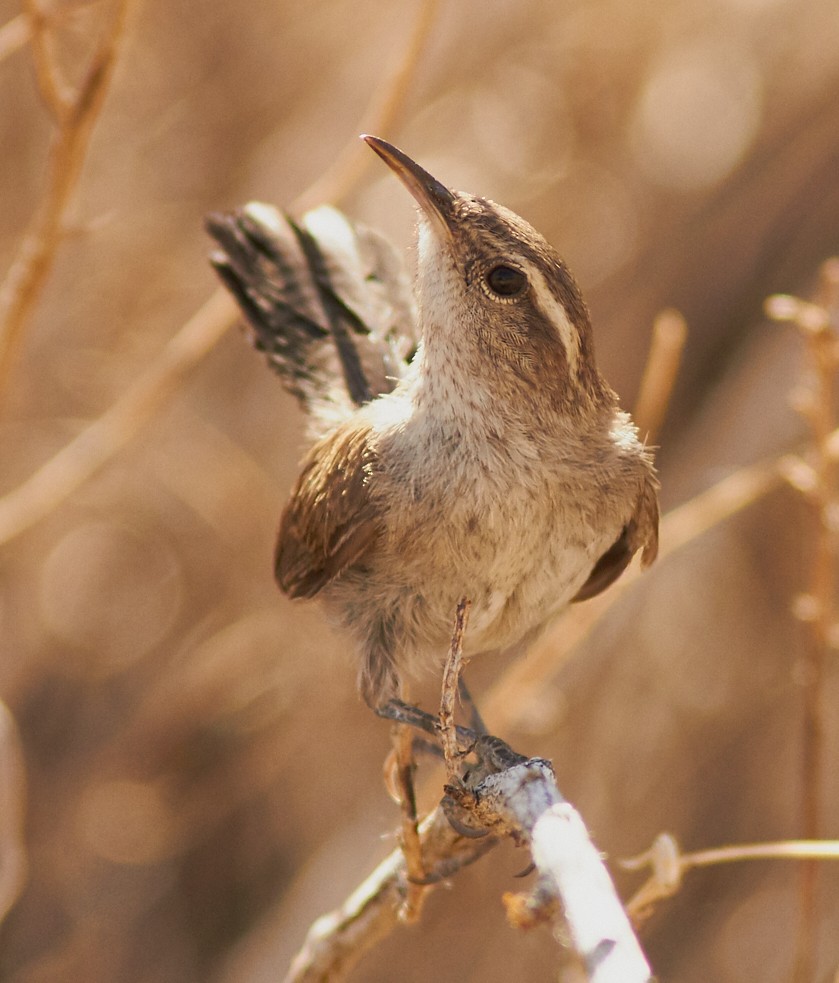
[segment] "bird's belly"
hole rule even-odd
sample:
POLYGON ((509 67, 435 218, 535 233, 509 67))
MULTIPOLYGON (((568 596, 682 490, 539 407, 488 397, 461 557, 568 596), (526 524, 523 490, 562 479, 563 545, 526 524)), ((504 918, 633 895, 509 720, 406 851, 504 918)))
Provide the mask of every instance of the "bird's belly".
POLYGON ((467 523, 440 524, 426 542, 427 548, 415 564, 408 562, 406 586, 413 585, 418 603, 427 615, 423 622, 428 631, 425 641, 444 648, 450 638, 456 605, 465 596, 471 603, 465 646, 466 654, 511 647, 561 609, 573 598, 589 575, 597 559, 618 536, 620 529, 592 528, 578 516, 559 516, 551 512, 520 514, 513 510, 477 524, 467 523))
POLYGON ((530 552, 526 561, 513 564, 496 566, 497 577, 491 585, 476 583, 470 614, 466 652, 508 648, 516 644, 523 636, 544 623, 568 604, 588 577, 594 562, 590 546, 554 542, 541 544, 541 549, 530 552))

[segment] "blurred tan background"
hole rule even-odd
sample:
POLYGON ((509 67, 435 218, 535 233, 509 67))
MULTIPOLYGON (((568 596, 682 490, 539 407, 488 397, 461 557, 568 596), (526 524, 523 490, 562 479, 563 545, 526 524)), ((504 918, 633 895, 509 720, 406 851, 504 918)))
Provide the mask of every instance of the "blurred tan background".
MULTIPOLYGON (((291 606, 272 585, 274 528, 303 446, 298 409, 235 327, 196 366, 126 447, 41 521, 1 546, 0 684, 20 732, 26 776, 26 887, 0 930, 0 978, 18 983, 279 980, 313 918, 335 906, 393 845, 397 814, 380 781, 389 732, 355 696, 353 656, 324 623, 317 605, 291 606)), ((819 263, 839 249, 839 6, 835 0, 662 0, 638 5, 611 0, 443 2, 390 138, 448 184, 497 199, 525 216, 555 244, 577 274, 592 307, 600 364, 628 407, 634 402, 654 316, 667 305, 683 311, 692 333, 659 453, 665 509, 688 499, 740 465, 791 448, 804 431, 787 398, 801 377, 801 343, 792 330, 764 322, 761 302, 770 292, 810 292, 819 263)), ((420 6, 379 0, 181 4, 132 1, 119 56, 68 218, 68 231, 0 396, 0 493, 10 492, 119 398, 213 290, 203 215, 257 198, 286 206, 335 161, 402 57, 420 6)), ((801 699, 797 671, 809 632, 788 615, 792 597, 807 586, 813 550, 813 515, 792 490, 779 490, 660 563, 615 605, 581 651, 542 687, 542 702, 505 716, 503 734, 518 750, 554 758, 560 787, 582 812, 600 848, 613 858, 639 853, 665 828, 690 849, 801 834, 801 699)), ((641 935, 659 979, 673 983, 790 980, 795 949, 799 868, 776 861, 695 872, 677 897, 661 904, 641 935)), ((524 935, 505 926, 500 898, 525 860, 503 847, 432 895, 420 925, 395 932, 352 977, 371 982, 554 980, 556 949, 546 930, 524 935)), ((9 268, 43 190, 51 124, 37 91, 28 44, 0 60, 0 271, 9 268)), ((409 198, 372 154, 369 168, 343 207, 410 248, 413 213, 409 198)), ((839 869, 825 865, 820 876, 815 982, 839 970, 839 869)), ((70 77, 113 8, 97 2, 72 15, 67 1, 57 37, 70 77)), ((837 673, 828 677, 824 835, 838 835, 837 673)), ((487 691, 505 667, 490 664, 470 669, 473 692, 487 691)), ((0 0, 0 26, 21 14, 19 3, 0 0)), ((11 814, 22 787, 17 778, 3 793, 11 814)), ((639 878, 616 872, 625 894, 639 878)))

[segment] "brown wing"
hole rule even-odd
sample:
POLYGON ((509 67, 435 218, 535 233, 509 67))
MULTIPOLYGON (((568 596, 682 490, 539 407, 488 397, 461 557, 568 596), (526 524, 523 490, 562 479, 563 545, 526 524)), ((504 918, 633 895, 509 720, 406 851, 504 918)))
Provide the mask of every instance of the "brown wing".
POLYGON ((381 531, 381 516, 369 497, 368 483, 376 458, 369 445, 369 428, 354 422, 339 428, 315 444, 304 461, 302 472, 282 516, 275 556, 275 576, 282 590, 292 598, 311 598, 349 566, 359 560, 371 548, 381 531))
POLYGON ((588 579, 572 599, 572 603, 587 600, 602 592, 619 578, 639 548, 643 550, 641 561, 643 567, 648 567, 656 557, 658 549, 658 530, 659 512, 657 492, 658 485, 651 474, 638 500, 634 513, 616 541, 596 562, 588 579))

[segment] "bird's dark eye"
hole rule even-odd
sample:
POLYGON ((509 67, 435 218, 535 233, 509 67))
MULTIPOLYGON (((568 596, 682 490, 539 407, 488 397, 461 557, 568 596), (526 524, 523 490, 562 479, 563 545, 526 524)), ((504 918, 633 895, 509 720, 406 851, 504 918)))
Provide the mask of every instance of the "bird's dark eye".
POLYGON ((491 269, 486 276, 486 281, 490 289, 496 294, 503 297, 511 297, 517 295, 525 288, 527 281, 526 275, 516 268, 500 265, 491 269))

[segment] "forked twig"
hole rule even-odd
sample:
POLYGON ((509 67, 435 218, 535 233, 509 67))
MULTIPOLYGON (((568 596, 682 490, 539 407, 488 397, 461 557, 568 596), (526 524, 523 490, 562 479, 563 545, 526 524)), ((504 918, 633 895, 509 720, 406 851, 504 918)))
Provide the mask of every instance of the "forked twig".
MULTIPOLYGON (((408 885, 405 898, 400 911, 400 920, 413 923, 419 917, 427 879, 418 828, 418 821, 414 783, 415 765, 412 728, 410 724, 396 721, 393 734, 393 755, 395 767, 395 787, 402 817, 400 843, 405 857, 408 885)), ((449 654, 444 671, 438 723, 439 736, 449 779, 453 781, 464 752, 459 750, 457 729, 454 720, 454 708, 458 692, 462 660, 463 637, 467 622, 470 602, 464 598, 458 603, 449 654)), ((402 706, 411 707, 408 699, 402 706)))
MULTIPOLYGON (((322 983, 325 979, 335 983, 345 977, 367 951, 397 926, 398 916, 408 889, 405 861, 401 848, 392 852, 336 910, 318 919, 312 924, 303 946, 293 960, 286 978, 286 983, 322 983)), ((459 836, 439 807, 419 826, 425 868, 438 882, 461 867, 473 862, 493 847, 498 841, 491 837, 475 840, 459 836)))
POLYGON ((35 0, 29 0, 28 9, 31 26, 31 37, 37 77, 42 98, 57 122, 49 153, 46 190, 0 289, 0 392, 4 391, 7 378, 26 326, 49 273, 62 238, 64 216, 82 169, 94 125, 101 109, 112 73, 124 24, 128 0, 121 1, 90 62, 79 86, 71 93, 61 80, 49 46, 49 25, 35 0))
POLYGON ((635 857, 618 862, 626 870, 651 869, 650 877, 627 903, 626 909, 636 924, 648 917, 657 901, 671 897, 680 889, 684 876, 691 869, 738 861, 777 859, 812 860, 839 860, 839 841, 797 840, 724 846, 685 854, 681 852, 677 841, 670 834, 662 833, 657 837, 650 849, 635 857))
MULTIPOLYGON (((82 96, 85 82, 80 88, 77 96, 64 81, 53 49, 54 41, 50 28, 50 21, 41 6, 39 0, 25 0, 26 11, 31 28, 31 41, 33 60, 41 98, 60 128, 67 123, 77 101, 82 96)), ((94 58, 92 64, 99 60, 94 58)))

